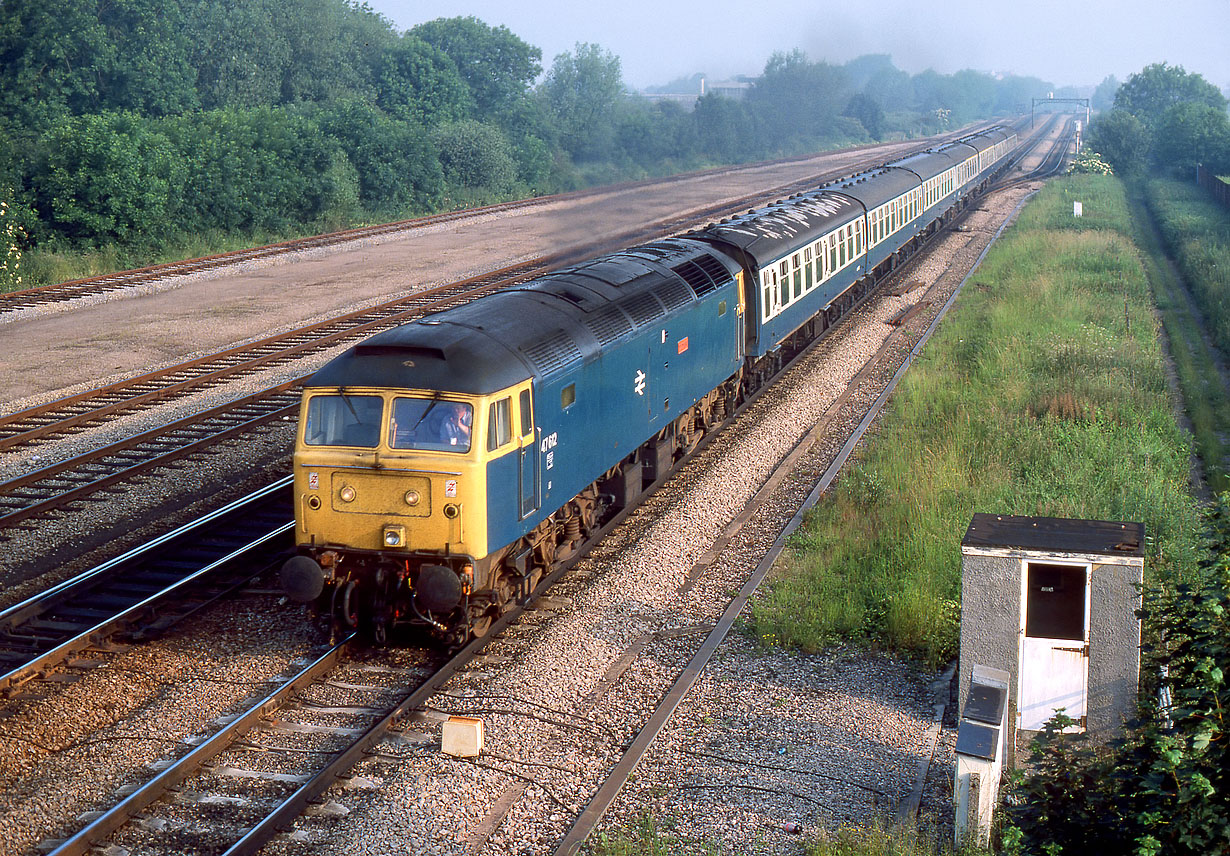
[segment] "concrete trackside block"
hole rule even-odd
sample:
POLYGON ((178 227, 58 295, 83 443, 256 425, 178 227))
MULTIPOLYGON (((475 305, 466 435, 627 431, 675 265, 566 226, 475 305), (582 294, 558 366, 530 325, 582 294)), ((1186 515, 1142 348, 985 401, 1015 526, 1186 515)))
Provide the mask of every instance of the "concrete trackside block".
POLYGON ((458 716, 452 716, 443 724, 442 741, 442 752, 455 757, 477 757, 482 753, 484 739, 483 720, 458 716))

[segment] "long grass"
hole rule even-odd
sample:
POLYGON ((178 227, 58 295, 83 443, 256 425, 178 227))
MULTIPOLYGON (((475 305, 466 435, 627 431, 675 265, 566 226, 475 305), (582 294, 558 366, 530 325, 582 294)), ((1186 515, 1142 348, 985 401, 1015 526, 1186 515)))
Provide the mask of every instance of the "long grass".
POLYGON ((1177 181, 1157 179, 1148 182, 1147 187, 1149 205, 1180 271, 1192 290, 1212 331, 1215 342, 1224 353, 1230 353, 1230 212, 1216 203, 1199 187, 1177 181))
POLYGON ((1217 314, 1230 289, 1230 211, 1211 203, 1200 188, 1190 188, 1171 181, 1155 180, 1134 188, 1131 198, 1138 242, 1145 251, 1145 265, 1170 343, 1170 350, 1183 394, 1193 436, 1210 489, 1217 493, 1230 489, 1230 392, 1223 381, 1229 352, 1225 340, 1228 319, 1217 314))
POLYGON ((1050 184, 1023 212, 986 259, 896 392, 881 428, 849 472, 813 511, 751 614, 753 631, 767 641, 812 650, 851 639, 909 653, 934 667, 955 655, 959 626, 960 542, 974 512, 1139 521, 1146 523, 1149 573, 1179 579, 1191 571, 1198 555, 1199 510, 1189 492, 1188 442, 1174 420, 1149 290, 1131 234, 1131 220, 1121 184, 1109 177, 1079 176, 1050 184), (1085 216, 1074 219, 1072 201, 1082 201, 1085 216))

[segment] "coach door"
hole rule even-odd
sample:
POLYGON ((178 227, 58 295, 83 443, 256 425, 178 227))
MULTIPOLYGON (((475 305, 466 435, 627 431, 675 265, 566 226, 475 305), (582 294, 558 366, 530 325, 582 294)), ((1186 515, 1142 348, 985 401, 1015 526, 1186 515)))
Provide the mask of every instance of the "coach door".
POLYGON ((539 438, 534 426, 531 389, 522 389, 519 395, 520 438, 519 447, 520 517, 524 519, 535 512, 539 508, 540 462, 539 438))
POLYGON ((1034 562, 1024 562, 1021 646, 1018 701, 1021 729, 1040 730, 1058 708, 1083 726, 1086 713, 1088 662, 1090 565, 1068 565, 1034 562))

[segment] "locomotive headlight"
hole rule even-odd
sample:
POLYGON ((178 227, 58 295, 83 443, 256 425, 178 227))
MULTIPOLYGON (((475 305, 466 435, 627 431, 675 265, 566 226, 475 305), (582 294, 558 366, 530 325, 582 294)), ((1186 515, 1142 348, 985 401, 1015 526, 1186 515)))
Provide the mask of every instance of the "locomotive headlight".
POLYGON ((342 501, 349 503, 354 501, 356 497, 356 492, 354 488, 350 486, 345 486, 339 491, 339 496, 342 501))
POLYGON ((415 490, 408 490, 404 496, 405 502, 410 506, 417 506, 421 499, 420 493, 415 490))
POLYGON ((401 526, 390 525, 384 527, 383 534, 383 542, 386 547, 400 547, 404 545, 405 541, 405 529, 401 526))

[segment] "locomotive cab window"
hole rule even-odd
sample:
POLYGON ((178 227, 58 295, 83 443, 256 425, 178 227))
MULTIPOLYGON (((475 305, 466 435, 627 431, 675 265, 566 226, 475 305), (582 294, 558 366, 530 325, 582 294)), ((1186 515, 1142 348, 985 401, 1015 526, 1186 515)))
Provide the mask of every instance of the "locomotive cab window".
POLYGON ((493 451, 509 443, 512 437, 511 416, 511 399, 506 397, 492 403, 489 408, 487 450, 493 451))
POLYGON ((379 444, 383 402, 378 395, 314 395, 309 400, 303 440, 307 445, 320 446, 351 446, 374 448, 379 444))
POLYGON ((471 445, 471 428, 473 421, 473 409, 470 404, 439 399, 399 397, 394 399, 389 424, 389 446, 394 449, 467 453, 471 445))
POLYGON ((520 421, 521 433, 523 437, 533 434, 533 419, 530 390, 521 390, 519 398, 520 421))

